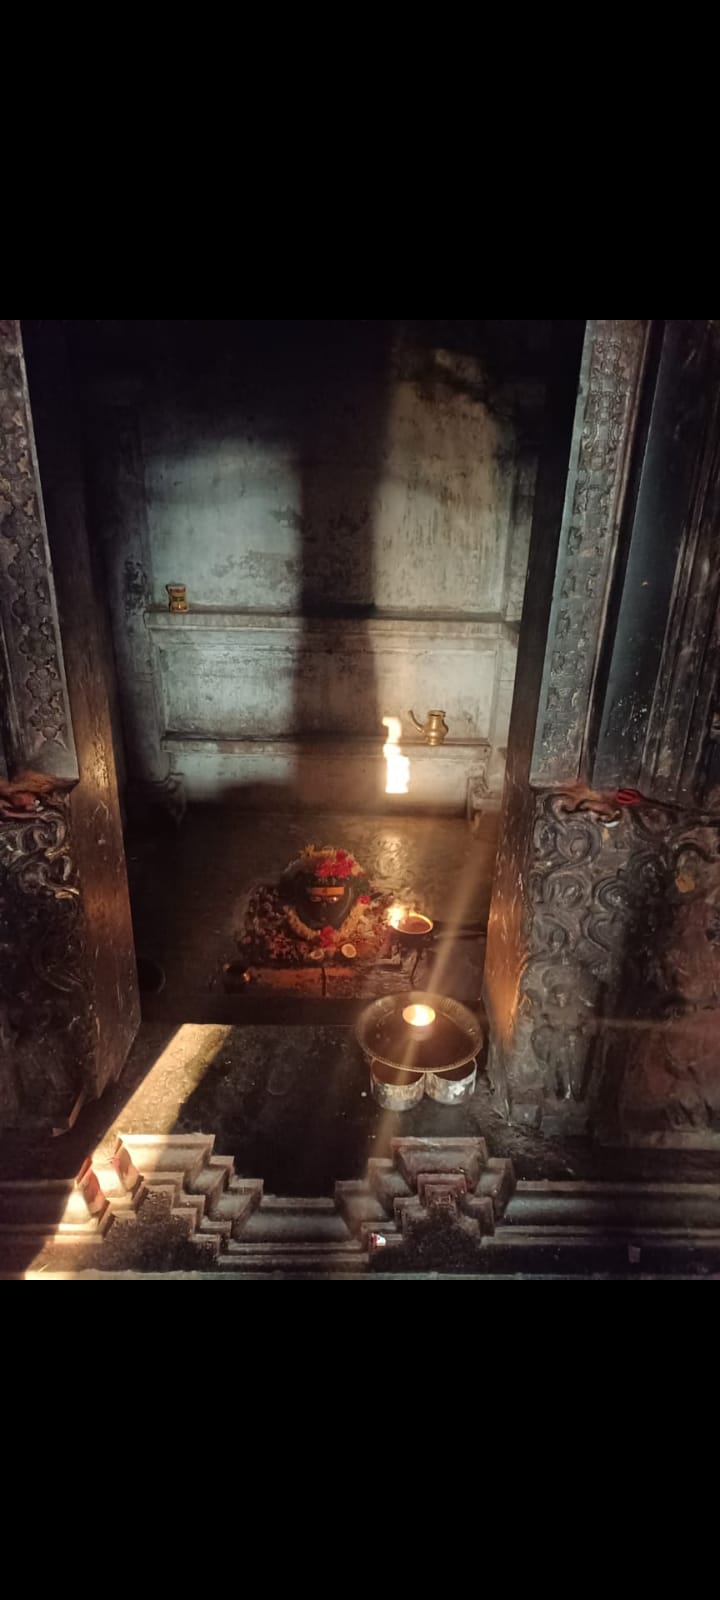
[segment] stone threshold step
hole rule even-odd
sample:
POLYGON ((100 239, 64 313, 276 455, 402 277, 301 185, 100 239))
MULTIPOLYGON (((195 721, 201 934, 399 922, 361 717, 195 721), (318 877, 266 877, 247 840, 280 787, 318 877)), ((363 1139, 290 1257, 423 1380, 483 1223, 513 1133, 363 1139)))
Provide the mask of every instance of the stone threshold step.
MULTIPOLYGON (((232 1026, 285 1026, 354 1028, 358 1019, 370 1002, 367 997, 354 999, 327 997, 287 996, 278 991, 274 995, 254 998, 250 995, 221 995, 213 992, 188 995, 187 988, 175 996, 169 987, 159 996, 144 996, 142 1003, 143 1022, 170 1022, 177 1026, 226 1024, 232 1026)), ((482 1022, 484 1014, 480 1008, 475 1008, 475 1013, 482 1022)))

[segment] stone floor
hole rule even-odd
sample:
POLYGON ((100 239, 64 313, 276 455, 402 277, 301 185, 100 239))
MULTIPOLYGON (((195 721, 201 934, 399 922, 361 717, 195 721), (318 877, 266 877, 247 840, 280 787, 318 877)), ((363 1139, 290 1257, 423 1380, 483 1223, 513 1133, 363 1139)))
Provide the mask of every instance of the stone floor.
POLYGON ((144 1022, 120 1081, 83 1112, 75 1128, 61 1138, 48 1141, 0 1139, 0 1169, 5 1178, 46 1177, 71 1177, 98 1144, 120 1132, 155 1133, 213 1132, 217 1155, 233 1155, 240 1176, 263 1178, 267 1192, 294 1195, 332 1195, 336 1180, 363 1176, 368 1157, 389 1155, 392 1137, 477 1134, 493 1120, 488 1087, 484 1079, 473 1098, 460 1107, 445 1107, 426 1099, 410 1111, 395 1115, 381 1110, 371 1096, 367 1066, 350 1026, 244 1026, 189 1024, 179 1026, 144 1022))
MULTIPOLYGON (((131 846, 134 918, 140 953, 163 964, 168 978, 161 994, 147 997, 144 1021, 120 1081, 84 1110, 72 1132, 55 1140, 0 1139, 0 1170, 5 1180, 73 1179, 96 1147, 114 1148, 117 1134, 212 1134, 218 1156, 233 1156, 240 1179, 263 1179, 266 1195, 332 1197, 337 1180, 361 1180, 369 1157, 389 1157, 393 1138, 484 1137, 491 1157, 511 1157, 518 1179, 550 1181, 717 1182, 717 1157, 707 1153, 604 1149, 580 1140, 557 1141, 510 1127, 498 1114, 481 1057, 476 1091, 462 1106, 448 1108, 426 1099, 403 1115, 383 1112, 371 1097, 367 1066, 355 1038, 351 1003, 318 1001, 319 1017, 308 1002, 285 1020, 274 1010, 258 1020, 233 1014, 233 999, 210 989, 210 975, 229 956, 244 897, 259 877, 274 877, 315 831, 315 842, 341 843, 355 853, 378 883, 398 891, 417 883, 417 903, 439 920, 481 921, 488 913, 495 843, 492 815, 475 838, 463 822, 326 817, 312 829, 304 819, 195 811, 176 838, 147 837, 131 846)), ((477 1005, 480 971, 477 949, 456 945, 445 954, 441 988, 477 1005)), ((146 1267, 160 1267, 154 1243, 146 1267)))
POLYGON ((213 1133, 217 1155, 233 1155, 240 1176, 264 1179, 266 1193, 303 1196, 332 1195, 336 1181, 362 1178, 369 1156, 387 1157, 393 1137, 483 1136, 492 1156, 511 1156, 520 1178, 689 1180, 717 1182, 718 1157, 709 1152, 695 1152, 607 1149, 576 1139, 562 1142, 509 1127, 497 1113, 481 1058, 476 1092, 460 1107, 446 1107, 425 1099, 412 1110, 396 1115, 382 1111, 370 1096, 367 1067, 350 1026, 251 1026, 145 1023, 142 1027, 121 1078, 98 1102, 85 1108, 73 1130, 59 1139, 26 1141, 6 1135, 0 1140, 0 1171, 5 1179, 72 1178, 95 1147, 121 1133, 213 1133))
MULTIPOLYGON (((162 967, 166 980, 160 993, 143 995, 143 1015, 148 1020, 184 1022, 263 1021, 263 1008, 222 992, 221 967, 236 956, 234 933, 242 926, 248 893, 258 881, 275 881, 289 861, 309 842, 334 844, 349 849, 366 869, 375 886, 400 898, 411 894, 416 907, 441 922, 487 922, 496 849, 497 813, 487 811, 474 834, 464 819, 397 818, 325 813, 319 815, 253 814, 223 807, 192 807, 179 831, 135 834, 128 839, 128 863, 137 955, 162 967)), ((479 999, 484 948, 481 940, 473 950, 465 940, 442 965, 444 991, 472 1005, 479 999)), ((320 1020, 307 1009, 313 1002, 301 1002, 306 1021, 320 1020)), ((275 999, 265 1009, 270 1020, 277 1015, 275 999)), ((416 975, 419 988, 430 975, 427 970, 416 975)), ((283 1019, 294 1017, 293 1006, 283 1009, 283 1019)))
MULTIPOLYGON (((427 1101, 398 1117, 382 1112, 371 1097, 367 1068, 354 1036, 354 1022, 366 1002, 272 1000, 252 1009, 241 995, 227 996, 217 981, 224 962, 235 957, 234 939, 250 888, 261 879, 273 881, 306 842, 342 844, 357 856, 378 888, 411 898, 436 920, 484 923, 488 915, 498 819, 489 812, 474 834, 464 820, 351 816, 253 816, 235 811, 193 807, 179 832, 142 834, 127 842, 137 955, 164 968, 165 983, 160 993, 143 995, 143 1025, 120 1082, 83 1112, 76 1127, 60 1140, 0 1140, 0 1166, 6 1177, 71 1177, 100 1139, 114 1131, 201 1131, 215 1134, 217 1153, 235 1156, 239 1173, 263 1178, 268 1192, 302 1195, 331 1194, 337 1179, 360 1177, 370 1156, 386 1154, 394 1135, 476 1133, 491 1115, 486 1083, 463 1108, 449 1108, 427 1101)), ((480 1001, 484 939, 439 945, 436 964, 425 958, 415 986, 434 985, 477 1009, 480 1001)))
POLYGON ((304 1196, 332 1194, 336 1180, 363 1176, 368 1157, 389 1155, 391 1138, 401 1135, 451 1135, 479 1132, 481 1122, 488 1122, 489 1098, 486 1088, 461 1107, 448 1108, 426 1100, 409 1112, 394 1114, 382 1111, 372 1099, 367 1068, 351 1027, 243 1027, 186 1025, 173 1033, 157 1024, 144 1026, 130 1061, 125 1088, 138 1085, 111 1120, 118 1131, 148 1132, 213 1130, 216 1154, 233 1155, 240 1175, 263 1178, 268 1193, 304 1196))

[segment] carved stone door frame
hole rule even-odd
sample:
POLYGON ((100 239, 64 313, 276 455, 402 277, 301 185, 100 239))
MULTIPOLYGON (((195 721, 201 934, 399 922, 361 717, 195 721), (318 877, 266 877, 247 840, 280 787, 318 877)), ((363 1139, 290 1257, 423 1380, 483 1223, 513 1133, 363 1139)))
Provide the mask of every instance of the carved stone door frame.
MULTIPOLYGON (((487 953, 486 992, 497 1102, 512 1119, 552 1131, 593 1131, 596 1136, 711 1143, 720 1133, 720 1075, 714 1038, 720 989, 720 823, 714 805, 717 788, 718 575, 712 561, 720 503, 719 324, 715 323, 598 322, 557 324, 560 353, 547 413, 548 439, 539 475, 487 953), (630 784, 641 792, 636 805, 618 793, 630 784), (647 670, 636 677, 637 638, 647 670)), ((0 665, 3 698, 0 806, 0 1126, 62 1128, 121 1071, 140 1017, 105 668, 107 644, 94 585, 83 471, 62 323, 0 322, 0 665)))
POLYGON ((84 1100, 97 1096, 120 1072, 139 1022, 138 988, 108 702, 105 643, 95 591, 86 521, 82 465, 61 323, 27 324, 32 359, 27 362, 22 327, 17 319, 0 325, 0 1128, 64 1130, 71 1124, 84 1100))
POLYGON ((485 987, 491 1035, 491 1067, 499 1105, 513 1120, 554 1133, 587 1132, 603 1139, 712 1146, 720 1139, 720 1073, 716 1045, 720 991, 720 833, 716 716, 720 646, 720 572, 714 552, 720 514, 720 329, 712 322, 589 321, 579 350, 575 325, 556 325, 561 355, 548 411, 549 433, 540 469, 519 652, 498 856, 489 927, 485 987))

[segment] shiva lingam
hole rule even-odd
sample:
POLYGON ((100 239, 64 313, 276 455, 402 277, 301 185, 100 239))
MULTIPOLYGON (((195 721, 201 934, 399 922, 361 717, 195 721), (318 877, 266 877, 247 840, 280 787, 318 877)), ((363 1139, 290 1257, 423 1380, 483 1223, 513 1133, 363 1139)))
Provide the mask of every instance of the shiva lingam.
POLYGON ((273 883, 259 883, 251 890, 236 937, 237 959, 223 965, 222 983, 229 994, 243 992, 251 984, 313 998, 329 995, 341 998, 406 991, 415 983, 418 964, 427 947, 446 938, 477 937, 477 928, 440 923, 416 908, 409 889, 404 894, 404 902, 392 902, 390 894, 372 884, 364 868, 348 850, 329 845, 307 845, 273 883), (399 950, 416 959, 400 960, 399 950))
POLYGON ((337 931, 346 923, 359 897, 368 900, 369 884, 364 871, 349 852, 329 847, 318 849, 308 846, 299 861, 291 864, 284 875, 283 882, 289 901, 293 904, 302 923, 307 929, 320 930, 327 927, 337 931))
POLYGON ((362 1014, 357 1025, 356 1036, 369 1065, 372 1091, 376 1101, 386 1109, 405 1110, 418 1103, 425 1095, 443 1104, 459 1104, 471 1095, 476 1083, 477 1061, 483 1042, 483 1030, 477 1018, 465 1006, 452 999, 420 991, 402 995, 385 996, 373 1002, 362 1014))
POLYGON ((248 898, 243 927, 237 935, 238 959, 223 968, 223 981, 228 992, 242 992, 243 985, 254 983, 314 996, 329 993, 346 993, 349 982, 348 966, 364 976, 384 955, 391 936, 387 920, 388 896, 372 888, 365 871, 349 851, 331 846, 308 845, 288 866, 275 884, 258 884, 248 898))

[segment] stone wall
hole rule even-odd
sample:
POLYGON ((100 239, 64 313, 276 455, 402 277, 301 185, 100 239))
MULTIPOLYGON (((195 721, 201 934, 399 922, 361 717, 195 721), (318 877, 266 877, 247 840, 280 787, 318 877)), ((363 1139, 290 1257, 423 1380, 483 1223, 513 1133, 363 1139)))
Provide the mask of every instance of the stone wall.
POLYGON ((714 558, 720 501, 720 341, 716 324, 698 321, 587 321, 583 342, 558 330, 558 359, 547 402, 548 429, 538 479, 506 785, 488 930, 484 988, 490 1035, 490 1070, 503 1114, 552 1138, 589 1133, 602 1142, 717 1149, 720 1136, 719 1002, 720 815, 716 804, 719 586, 714 558))
POLYGON ((130 768, 147 763, 148 722, 161 751, 147 779, 182 770, 190 794, 253 800, 267 775, 267 745, 277 745, 276 785, 295 801, 317 768, 317 739, 334 744, 332 804, 355 803, 360 767, 373 769, 364 804, 383 802, 382 716, 399 716, 410 755, 418 739, 407 712, 446 708, 451 744, 443 751, 417 755, 424 777, 407 802, 463 810, 468 776, 481 762, 500 789, 534 490, 537 423, 542 401, 543 325, 457 324, 285 322, 158 327, 132 355, 132 384, 86 378, 99 529, 104 537, 130 768), (168 615, 167 583, 187 585, 190 615, 168 615), (129 650, 127 617, 136 635, 141 611, 144 636, 129 650))
MULTIPOLYGON (((510 1030, 495 1029, 494 1073, 497 1084, 510 1083, 513 1121, 543 1127, 546 1134, 587 1132, 606 1140, 708 1146, 720 1136, 720 1077, 717 1048, 720 989, 720 822, 647 803, 620 805, 614 797, 580 790, 534 794, 532 827, 516 870, 518 882, 525 885, 521 960, 504 975, 514 991, 510 1030)), ((496 900, 492 923, 502 915, 496 900)))

